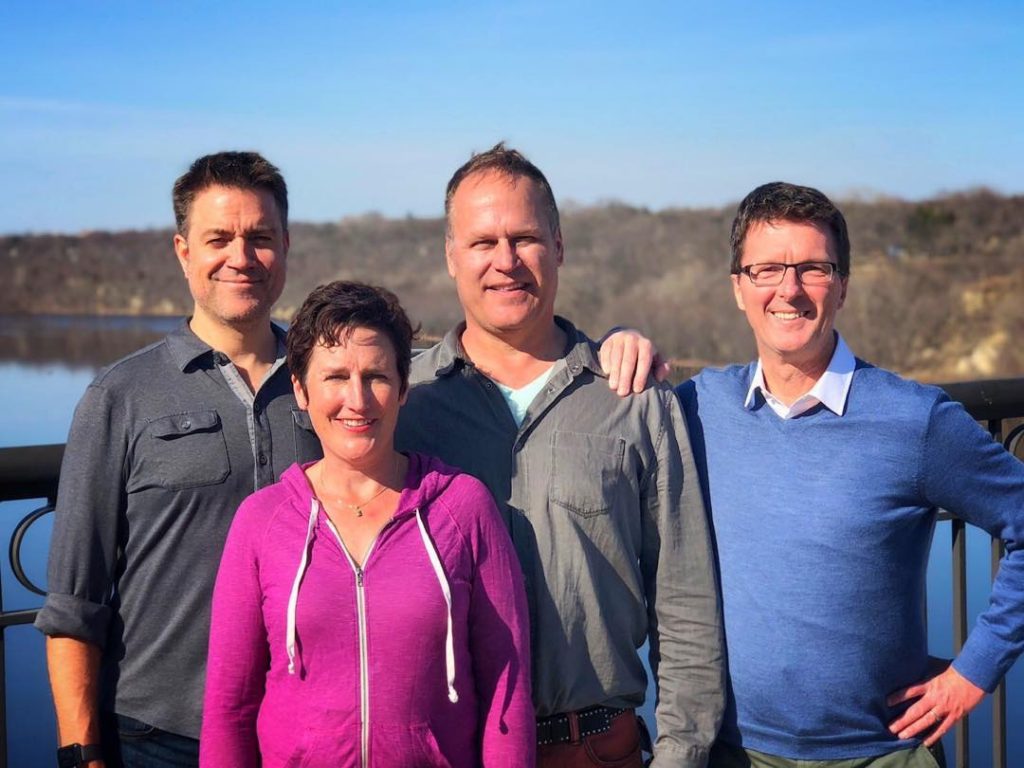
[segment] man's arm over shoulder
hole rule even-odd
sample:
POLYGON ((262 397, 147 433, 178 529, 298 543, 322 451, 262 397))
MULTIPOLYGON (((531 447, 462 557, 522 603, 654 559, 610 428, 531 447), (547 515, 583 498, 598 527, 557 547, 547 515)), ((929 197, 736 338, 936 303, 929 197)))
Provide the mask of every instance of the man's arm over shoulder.
POLYGON ((662 405, 657 424, 656 461, 643 489, 644 540, 641 563, 647 595, 650 626, 651 665, 660 689, 657 713, 658 736, 655 748, 654 767, 681 766, 700 768, 706 764, 709 750, 718 730, 724 708, 724 662, 720 603, 707 515, 681 407, 673 391, 663 384, 656 389, 662 405))
POLYGON ((119 519, 124 507, 124 466, 127 447, 122 409, 117 400, 104 386, 91 384, 76 410, 63 461, 48 566, 48 595, 34 625, 48 636, 47 658, 61 742, 97 743, 99 732, 97 700, 99 667, 111 614, 109 599, 117 551, 119 519))

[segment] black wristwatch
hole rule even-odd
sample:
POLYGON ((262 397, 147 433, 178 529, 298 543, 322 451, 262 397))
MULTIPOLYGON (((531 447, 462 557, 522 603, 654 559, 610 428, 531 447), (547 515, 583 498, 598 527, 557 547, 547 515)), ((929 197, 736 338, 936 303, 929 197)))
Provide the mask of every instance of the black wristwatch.
POLYGON ((90 762, 102 759, 102 751, 100 745, 96 744, 83 745, 74 743, 57 749, 57 762, 58 768, 81 768, 90 762))

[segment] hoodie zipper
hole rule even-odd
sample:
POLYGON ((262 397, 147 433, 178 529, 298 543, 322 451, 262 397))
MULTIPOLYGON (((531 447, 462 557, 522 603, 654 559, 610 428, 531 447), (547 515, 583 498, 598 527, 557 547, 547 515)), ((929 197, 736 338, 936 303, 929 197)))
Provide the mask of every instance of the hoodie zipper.
POLYGON ((366 602, 364 579, 364 569, 381 535, 392 523, 393 519, 387 522, 376 535, 368 548, 362 567, 358 566, 352 558, 334 524, 325 516, 328 526, 334 534, 343 553, 354 571, 356 583, 357 621, 359 640, 360 711, 361 726, 360 733, 361 753, 360 764, 362 768, 368 768, 369 738, 369 687, 367 637, 366 602))
POLYGON ((369 689, 366 614, 364 580, 364 571, 359 567, 355 565, 357 588, 357 608, 359 639, 361 736, 361 762, 362 768, 368 768, 369 724, 369 689))

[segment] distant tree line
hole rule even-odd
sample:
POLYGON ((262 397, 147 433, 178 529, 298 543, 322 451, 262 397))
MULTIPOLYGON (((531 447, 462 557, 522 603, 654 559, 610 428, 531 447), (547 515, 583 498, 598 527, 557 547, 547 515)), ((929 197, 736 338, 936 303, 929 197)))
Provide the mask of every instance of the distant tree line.
MULTIPOLYGON (((859 357, 927 380, 1024 375, 1024 196, 1002 196, 987 190, 975 190, 916 203, 889 199, 843 202, 853 242, 852 281, 845 309, 840 313, 838 325, 859 357)), ((567 260, 560 274, 559 310, 594 335, 614 325, 633 325, 650 334, 665 351, 689 368, 750 359, 755 352, 741 313, 734 306, 728 275, 728 234, 734 208, 651 211, 622 204, 567 210, 562 217, 567 260)), ((186 314, 190 299, 171 247, 171 230, 0 236, 2 314, 186 314)), ((368 214, 331 224, 292 224, 287 287, 278 308, 287 320, 314 286, 340 277, 383 284, 396 292, 428 336, 438 337, 461 316, 444 260, 441 219, 390 219, 368 214)))

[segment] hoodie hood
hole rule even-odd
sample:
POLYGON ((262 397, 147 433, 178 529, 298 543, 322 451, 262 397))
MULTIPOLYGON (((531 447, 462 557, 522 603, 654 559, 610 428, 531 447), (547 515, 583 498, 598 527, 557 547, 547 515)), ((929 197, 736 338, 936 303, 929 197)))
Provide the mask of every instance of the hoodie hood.
MULTIPOLYGON (((424 548, 424 556, 428 558, 436 577, 447 607, 447 626, 445 654, 449 701, 455 704, 459 699, 454 685, 456 671, 455 664, 451 589, 435 544, 427 529, 424 518, 432 502, 445 491, 455 478, 455 472, 438 459, 413 452, 409 457, 409 465, 395 513, 378 535, 382 534, 385 528, 414 516, 424 548)), ((306 518, 306 534, 288 601, 286 623, 286 647, 289 675, 302 667, 296 640, 297 634, 296 619, 298 599, 303 578, 309 566, 322 507, 304 473, 314 462, 304 465, 294 464, 282 474, 281 483, 289 495, 292 509, 306 518)), ((324 525, 331 530, 355 573, 360 573, 333 524, 323 511, 324 525)), ((375 545, 367 553, 368 560, 375 545)))

